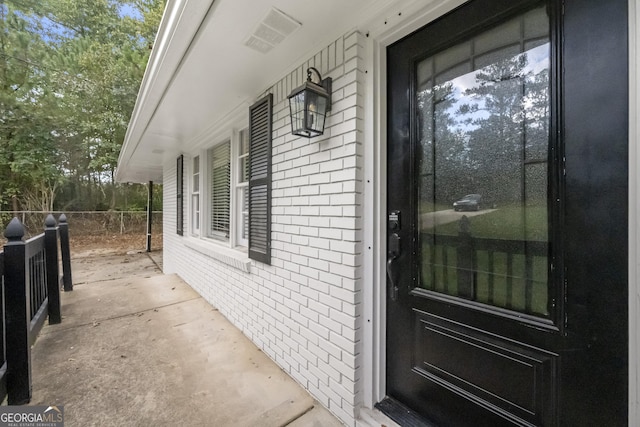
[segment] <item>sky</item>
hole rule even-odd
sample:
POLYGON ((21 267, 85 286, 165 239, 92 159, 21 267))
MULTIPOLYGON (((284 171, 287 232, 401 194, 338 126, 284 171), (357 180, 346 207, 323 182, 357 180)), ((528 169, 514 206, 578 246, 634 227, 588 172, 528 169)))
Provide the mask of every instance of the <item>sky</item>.
MULTIPOLYGON (((46 17, 31 17, 24 15, 23 17, 28 20, 38 19, 41 25, 52 34, 63 37, 72 36, 71 30, 53 21, 46 17)), ((140 11, 130 4, 121 4, 118 11, 120 17, 128 17, 139 20, 143 20, 143 16, 140 11)), ((45 42, 55 42, 56 40, 52 37, 47 36, 45 31, 43 35, 45 42)), ((5 5, 0 3, 0 9, 8 7, 5 5)))
POLYGON ((138 10, 131 5, 127 4, 123 5, 121 5, 119 9, 119 13, 121 17, 125 17, 125 16, 140 20, 143 18, 143 17, 139 10, 138 10))

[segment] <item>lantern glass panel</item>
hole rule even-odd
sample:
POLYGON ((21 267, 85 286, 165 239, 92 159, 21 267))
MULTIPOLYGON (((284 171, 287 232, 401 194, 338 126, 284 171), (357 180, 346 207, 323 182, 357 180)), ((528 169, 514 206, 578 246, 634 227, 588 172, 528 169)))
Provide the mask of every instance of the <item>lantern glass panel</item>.
POLYGON ((307 129, 315 136, 323 133, 325 122, 326 109, 327 105, 327 101, 325 97, 315 92, 310 91, 308 92, 307 111, 307 129))
POLYGON ((304 130, 305 122, 305 91, 301 91, 289 99, 292 131, 293 134, 299 134, 299 132, 304 130))

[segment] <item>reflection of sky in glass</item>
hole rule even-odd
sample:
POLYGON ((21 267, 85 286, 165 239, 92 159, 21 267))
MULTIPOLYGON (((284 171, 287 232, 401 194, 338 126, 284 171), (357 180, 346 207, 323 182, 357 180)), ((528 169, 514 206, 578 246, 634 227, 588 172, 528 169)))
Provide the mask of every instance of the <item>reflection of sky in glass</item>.
MULTIPOLYGON (((467 93, 466 90, 479 88, 481 84, 480 80, 476 79, 476 74, 484 72, 488 73, 489 66, 460 76, 445 83, 452 85, 452 95, 453 103, 447 110, 452 116, 456 116, 460 119, 454 127, 465 131, 469 131, 475 129, 475 125, 465 122, 466 119, 481 119, 489 117, 490 113, 483 111, 484 105, 484 99, 467 93), (458 110, 464 104, 478 106, 478 111, 466 114, 459 113, 458 110)), ((541 72, 549 69, 549 42, 526 51, 510 59, 515 62, 524 55, 528 61, 522 71, 523 75, 531 74, 530 79, 541 72)), ((444 84, 438 86, 443 88, 444 84)))

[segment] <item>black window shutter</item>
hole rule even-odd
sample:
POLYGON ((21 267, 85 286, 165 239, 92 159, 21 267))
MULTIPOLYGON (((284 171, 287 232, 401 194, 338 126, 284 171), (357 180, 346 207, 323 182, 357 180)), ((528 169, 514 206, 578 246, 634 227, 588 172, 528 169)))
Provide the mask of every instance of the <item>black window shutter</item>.
POLYGON ((177 189, 176 191, 177 195, 177 213, 176 217, 177 225, 177 234, 182 236, 183 234, 184 213, 183 192, 184 187, 183 182, 184 178, 183 173, 183 155, 180 155, 177 159, 177 183, 176 181, 177 189))
POLYGON ((271 264, 271 169, 272 137, 272 94, 269 94, 250 107, 249 136, 250 149, 249 154, 250 161, 249 180, 249 258, 268 264, 271 264))

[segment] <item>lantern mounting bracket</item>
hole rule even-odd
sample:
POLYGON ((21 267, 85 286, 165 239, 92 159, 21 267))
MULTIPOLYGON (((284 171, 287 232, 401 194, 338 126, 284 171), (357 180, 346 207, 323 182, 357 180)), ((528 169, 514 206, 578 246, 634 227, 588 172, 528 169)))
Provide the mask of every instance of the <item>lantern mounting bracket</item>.
MULTIPOLYGON (((328 94, 332 94, 332 78, 330 77, 323 79, 319 71, 314 67, 309 67, 307 70, 307 81, 318 85, 324 88, 328 94), (317 82, 312 81, 312 72, 316 74, 317 78, 317 82)), ((331 111, 331 97, 329 97, 327 101, 327 112, 331 111)))

